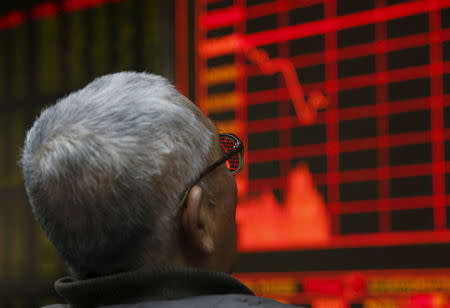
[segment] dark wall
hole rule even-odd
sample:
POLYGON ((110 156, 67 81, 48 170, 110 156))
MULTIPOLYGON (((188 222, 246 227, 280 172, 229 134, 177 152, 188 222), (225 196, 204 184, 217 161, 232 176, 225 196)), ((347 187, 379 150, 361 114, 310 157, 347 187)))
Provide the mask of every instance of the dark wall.
POLYGON ((64 266, 54 249, 31 217, 23 187, 22 177, 17 163, 25 134, 43 107, 54 103, 56 99, 84 86, 98 76, 109 73, 128 70, 145 71, 159 73, 173 80, 173 1, 122 0, 118 1, 107 1, 99 7, 81 8, 69 12, 62 1, 55 2, 56 14, 36 15, 33 6, 44 1, 14 1, 0 3, 0 17, 14 8, 24 11, 25 21, 13 27, 0 28, 0 307, 34 307, 59 301, 52 287, 54 280, 65 274, 64 266))

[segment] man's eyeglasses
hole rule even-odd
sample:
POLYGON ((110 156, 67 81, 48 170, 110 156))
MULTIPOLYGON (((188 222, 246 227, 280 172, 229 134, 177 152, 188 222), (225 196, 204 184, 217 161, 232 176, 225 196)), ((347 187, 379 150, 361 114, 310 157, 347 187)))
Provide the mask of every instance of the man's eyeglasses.
POLYGON ((222 164, 226 162, 226 166, 231 173, 234 174, 241 170, 243 165, 243 144, 239 138, 233 134, 227 133, 225 134, 219 134, 219 138, 220 144, 224 154, 221 158, 205 169, 198 177, 194 183, 198 182, 204 176, 222 164))
POLYGON ((244 148, 242 141, 236 136, 233 134, 228 133, 224 134, 219 134, 219 139, 222 150, 224 154, 221 158, 209 166, 203 171, 200 174, 192 183, 188 188, 184 195, 182 199, 183 203, 191 187, 195 185, 199 180, 222 164, 225 163, 228 170, 233 174, 234 174, 241 170, 244 164, 244 158, 243 154, 244 148))

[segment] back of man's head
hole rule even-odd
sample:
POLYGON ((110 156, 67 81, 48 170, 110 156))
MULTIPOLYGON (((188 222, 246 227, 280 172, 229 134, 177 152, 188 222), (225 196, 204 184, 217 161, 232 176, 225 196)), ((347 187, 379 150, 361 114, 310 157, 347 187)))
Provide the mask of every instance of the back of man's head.
POLYGON ((101 275, 131 269, 138 266, 144 254, 156 263, 161 262, 171 251, 170 242, 176 231, 175 220, 179 203, 184 190, 206 165, 213 145, 213 131, 184 97, 177 92, 164 78, 149 74, 128 72, 108 75, 97 79, 82 89, 63 98, 42 113, 27 135, 22 160, 26 188, 34 215, 69 266, 78 276, 101 275))

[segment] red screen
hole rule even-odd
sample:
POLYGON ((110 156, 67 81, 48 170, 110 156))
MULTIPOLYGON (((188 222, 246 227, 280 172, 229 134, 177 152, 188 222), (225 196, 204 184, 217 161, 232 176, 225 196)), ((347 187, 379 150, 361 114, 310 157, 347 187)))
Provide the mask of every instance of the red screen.
POLYGON ((195 27, 193 39, 194 51, 195 101, 213 120, 221 132, 230 132, 240 136, 246 147, 246 167, 237 177, 240 198, 237 213, 241 258, 238 277, 260 294, 288 302, 317 307, 449 307, 448 261, 450 236, 450 164, 450 1, 400 0, 196 0, 194 4, 195 27))
POLYGON ((311 247, 340 247, 407 244, 430 242, 449 242, 450 234, 447 219, 447 194, 450 190, 446 158, 450 157, 449 144, 446 140, 450 123, 448 106, 450 89, 450 1, 402 1, 396 0, 328 1, 324 0, 280 1, 235 0, 231 1, 196 1, 197 25, 195 39, 198 52, 195 61, 197 83, 195 99, 221 130, 238 134, 245 142, 247 167, 238 179, 241 199, 238 211, 241 251, 254 251, 311 247))

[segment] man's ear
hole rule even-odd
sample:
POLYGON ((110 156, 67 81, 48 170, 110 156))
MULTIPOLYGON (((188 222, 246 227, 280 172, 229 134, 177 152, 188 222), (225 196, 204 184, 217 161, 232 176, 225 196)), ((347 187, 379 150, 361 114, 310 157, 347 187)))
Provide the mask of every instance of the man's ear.
POLYGON ((213 238, 208 229, 206 220, 208 216, 205 212, 207 206, 203 199, 203 189, 199 186, 195 185, 189 191, 185 201, 185 206, 182 215, 182 225, 188 239, 195 248, 206 254, 211 254, 214 250, 214 243, 213 238))

